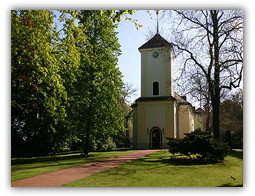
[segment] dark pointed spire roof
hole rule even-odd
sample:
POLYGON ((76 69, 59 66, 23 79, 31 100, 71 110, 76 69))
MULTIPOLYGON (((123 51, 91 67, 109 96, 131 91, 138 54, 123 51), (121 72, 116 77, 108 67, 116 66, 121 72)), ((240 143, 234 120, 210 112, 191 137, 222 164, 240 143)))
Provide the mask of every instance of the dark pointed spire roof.
POLYGON ((157 33, 156 35, 140 47, 139 46, 138 50, 143 49, 151 48, 164 47, 169 45, 171 44, 162 37, 161 36, 161 35, 157 33))

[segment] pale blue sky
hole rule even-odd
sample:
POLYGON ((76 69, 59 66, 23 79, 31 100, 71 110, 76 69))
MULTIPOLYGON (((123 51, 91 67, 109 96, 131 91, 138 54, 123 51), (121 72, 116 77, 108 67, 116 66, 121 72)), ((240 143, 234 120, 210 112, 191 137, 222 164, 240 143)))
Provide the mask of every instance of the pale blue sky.
MULTIPOLYGON (((122 54, 119 58, 119 62, 118 65, 123 75, 123 82, 133 83, 134 87, 138 89, 137 93, 138 94, 131 99, 133 101, 140 96, 141 80, 141 66, 140 53, 138 50, 139 47, 149 40, 147 36, 150 32, 156 32, 156 12, 153 10, 150 11, 151 15, 147 14, 147 10, 138 10, 135 14, 130 17, 136 19, 137 19, 139 24, 144 25, 137 30, 134 23, 123 19, 120 24, 117 30, 118 34, 119 42, 121 45, 122 54)), ((162 28, 163 24, 159 22, 160 29, 162 28)), ((160 14, 159 17, 160 19, 160 14)))

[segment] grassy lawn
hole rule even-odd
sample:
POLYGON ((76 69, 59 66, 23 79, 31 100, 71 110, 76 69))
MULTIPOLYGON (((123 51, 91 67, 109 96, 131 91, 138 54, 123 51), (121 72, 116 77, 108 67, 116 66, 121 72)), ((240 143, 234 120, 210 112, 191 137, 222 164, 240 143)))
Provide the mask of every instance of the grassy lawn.
POLYGON ((242 151, 232 151, 227 157, 225 163, 209 164, 205 164, 191 163, 190 161, 178 159, 169 159, 170 154, 167 150, 162 150, 147 156, 102 172, 93 175, 83 179, 64 185, 67 187, 211 187, 242 186, 243 180, 243 158, 242 151), (232 179, 232 175, 236 180, 232 179))
POLYGON ((50 172, 68 168, 76 166, 101 160, 121 155, 130 153, 135 151, 137 150, 125 150, 123 151, 98 152, 89 153, 92 155, 87 158, 82 157, 79 152, 71 153, 64 153, 59 155, 51 156, 38 157, 28 158, 13 158, 12 160, 11 173, 11 180, 14 181, 34 176, 50 172))

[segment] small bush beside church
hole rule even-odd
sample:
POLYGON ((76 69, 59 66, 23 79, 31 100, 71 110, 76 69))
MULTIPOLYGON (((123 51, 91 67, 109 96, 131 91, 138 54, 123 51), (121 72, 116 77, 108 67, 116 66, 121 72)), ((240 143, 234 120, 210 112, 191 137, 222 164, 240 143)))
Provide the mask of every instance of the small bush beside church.
POLYGON ((188 156, 191 159, 196 159, 200 161, 207 162, 219 162, 223 160, 227 155, 230 150, 227 144, 225 143, 220 143, 218 140, 214 139, 210 132, 204 131, 198 129, 191 133, 186 133, 184 139, 166 138, 169 140, 168 144, 169 148, 169 152, 175 155, 175 154, 179 153, 179 154, 188 156))

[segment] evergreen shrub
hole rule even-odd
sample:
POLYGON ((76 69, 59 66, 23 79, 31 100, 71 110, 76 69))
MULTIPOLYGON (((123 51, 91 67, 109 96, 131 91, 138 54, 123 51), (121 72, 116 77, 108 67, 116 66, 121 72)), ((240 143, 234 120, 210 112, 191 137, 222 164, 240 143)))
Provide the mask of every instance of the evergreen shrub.
POLYGON ((241 131, 237 132, 235 132, 231 134, 231 138, 232 148, 235 149, 243 149, 243 132, 241 131))
POLYGON ((169 148, 169 152, 173 154, 179 154, 188 156, 191 159, 198 159, 199 161, 208 162, 219 162, 223 160, 224 160, 230 149, 226 143, 220 143, 218 140, 214 139, 210 132, 206 131, 202 131, 201 129, 196 129, 195 131, 190 133, 186 133, 184 139, 166 138, 169 140, 168 144, 169 148))

